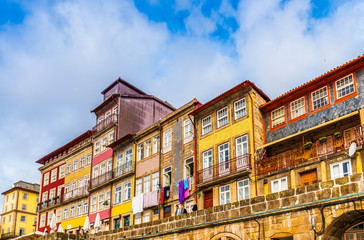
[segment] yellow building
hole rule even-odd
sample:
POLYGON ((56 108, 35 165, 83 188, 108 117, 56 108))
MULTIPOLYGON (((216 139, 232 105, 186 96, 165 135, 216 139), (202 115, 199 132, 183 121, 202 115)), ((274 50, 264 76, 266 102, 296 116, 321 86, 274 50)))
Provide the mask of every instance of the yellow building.
POLYGON ((3 212, 1 216, 1 239, 5 239, 23 235, 31 233, 35 230, 34 224, 36 223, 37 219, 36 209, 39 195, 39 191, 40 187, 39 184, 32 184, 24 181, 20 181, 12 185, 11 189, 10 189, 2 193, 4 196, 3 212))
POLYGON ((246 81, 202 105, 192 112, 195 117, 196 141, 196 156, 198 168, 196 174, 196 179, 198 195, 198 209, 206 208, 238 201, 257 196, 256 173, 254 154, 256 147, 263 144, 264 140, 264 128, 261 114, 258 107, 270 100, 262 91, 249 81, 246 81))

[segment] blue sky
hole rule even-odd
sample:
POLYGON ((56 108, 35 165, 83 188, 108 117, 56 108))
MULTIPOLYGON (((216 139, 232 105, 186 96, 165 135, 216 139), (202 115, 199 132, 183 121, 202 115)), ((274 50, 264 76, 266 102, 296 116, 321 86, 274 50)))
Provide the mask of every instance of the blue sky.
POLYGON ((4 191, 18 180, 39 182, 40 176, 35 161, 89 129, 95 124, 95 116, 89 112, 103 101, 100 92, 116 79, 121 77, 146 92, 167 101, 178 108, 195 96, 200 102, 205 102, 247 79, 251 80, 269 96, 273 98, 364 53, 364 1, 354 0, 341 1, 277 0, 217 0, 213 1, 183 0, 92 0, 30 0, 0 0, 0 107, 2 114, 0 121, 0 191, 4 191))

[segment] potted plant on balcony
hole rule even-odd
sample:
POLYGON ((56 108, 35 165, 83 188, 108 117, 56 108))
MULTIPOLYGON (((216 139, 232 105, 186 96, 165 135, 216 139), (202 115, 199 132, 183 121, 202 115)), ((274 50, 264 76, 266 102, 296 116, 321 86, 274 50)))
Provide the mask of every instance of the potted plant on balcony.
POLYGON ((336 137, 337 139, 342 137, 342 133, 340 132, 335 132, 334 135, 335 139, 336 137))
POLYGON ((327 141, 327 137, 322 137, 320 138, 319 139, 320 144, 321 143, 325 143, 327 141))
POLYGON ((310 148, 312 145, 312 141, 309 141, 305 143, 304 146, 306 149, 310 148))
POLYGON ((103 205, 106 206, 108 205, 108 201, 106 201, 108 200, 104 201, 103 205))

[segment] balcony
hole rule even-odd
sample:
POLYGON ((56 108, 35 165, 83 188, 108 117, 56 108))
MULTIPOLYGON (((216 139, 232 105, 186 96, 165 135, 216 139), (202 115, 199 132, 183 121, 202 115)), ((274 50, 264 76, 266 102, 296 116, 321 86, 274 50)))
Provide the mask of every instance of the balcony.
POLYGON ((92 189, 97 187, 107 182, 112 179, 113 175, 113 171, 111 170, 107 172, 100 175, 96 177, 91 179, 91 181, 89 189, 92 189))
POLYGON ((218 164, 216 164, 207 168, 197 171, 197 184, 201 184, 213 181, 218 179, 223 178, 232 174, 244 171, 249 170, 251 169, 250 158, 250 154, 246 154, 241 156, 240 156, 218 164))
POLYGON ((66 193, 64 195, 64 201, 72 200, 75 199, 88 195, 88 186, 84 186, 66 193))
POLYGON ((328 136, 324 142, 318 140, 312 144, 309 148, 305 147, 301 147, 288 151, 279 154, 268 158, 264 158, 258 162, 258 175, 261 175, 291 167, 293 167, 299 164, 307 161, 312 158, 316 158, 343 151, 348 149, 354 141, 358 146, 363 145, 363 139, 362 130, 360 126, 356 126, 351 128, 344 130, 342 136, 328 136))
POLYGON ((60 196, 58 196, 44 201, 43 202, 39 202, 37 205, 37 212, 43 210, 44 212, 44 210, 49 208, 62 202, 62 200, 60 196))
POLYGON ((93 131, 99 132, 100 131, 104 129, 112 123, 117 123, 118 120, 117 115, 118 114, 112 114, 112 115, 101 122, 100 122, 93 127, 93 131))
POLYGON ((129 174, 127 173, 132 173, 134 171, 133 164, 132 162, 127 162, 127 163, 120 165, 122 166, 117 166, 114 171, 114 178, 118 178, 122 176, 129 174))

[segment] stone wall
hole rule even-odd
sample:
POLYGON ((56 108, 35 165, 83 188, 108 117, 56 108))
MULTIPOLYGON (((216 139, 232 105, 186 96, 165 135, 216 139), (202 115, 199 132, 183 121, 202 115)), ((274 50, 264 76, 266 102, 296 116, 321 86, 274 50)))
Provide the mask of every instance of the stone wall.
MULTIPOLYGON (((205 239, 211 239, 218 234, 232 234, 235 239, 269 239, 277 233, 289 233, 293 235, 295 240, 315 239, 311 224, 311 216, 316 216, 317 227, 319 231, 323 225, 319 208, 325 206, 324 212, 326 223, 326 229, 332 231, 323 235, 317 239, 339 239, 344 231, 352 224, 345 219, 346 229, 336 230, 340 216, 354 211, 354 201, 356 210, 362 209, 361 201, 364 197, 364 182, 363 173, 306 186, 245 200, 185 214, 181 216, 171 217, 147 223, 95 234, 85 237, 91 240, 138 239, 176 239, 180 240, 205 239), (334 221, 334 227, 329 224, 334 221)), ((81 237, 73 235, 56 233, 47 237, 51 239, 74 239, 81 237)), ((356 221, 364 217, 360 215, 356 221)))

